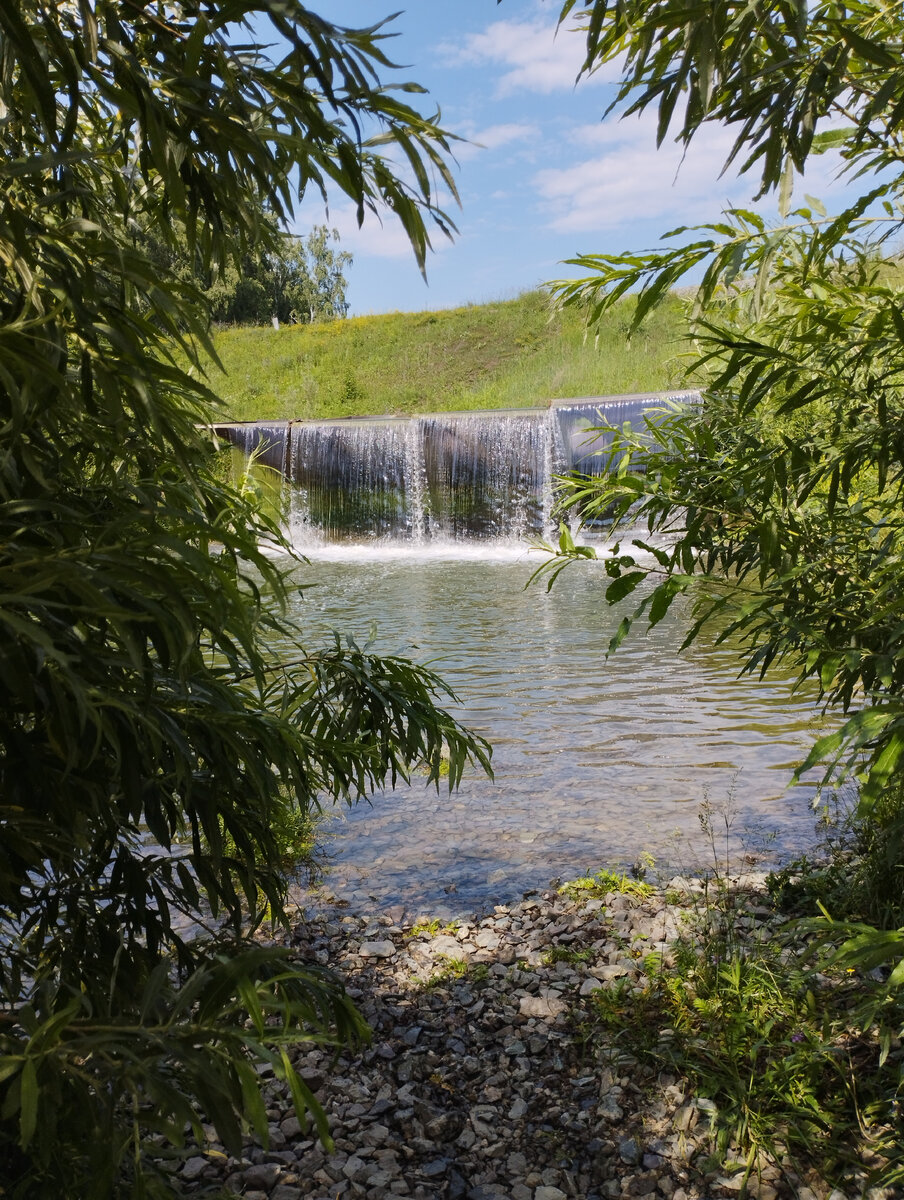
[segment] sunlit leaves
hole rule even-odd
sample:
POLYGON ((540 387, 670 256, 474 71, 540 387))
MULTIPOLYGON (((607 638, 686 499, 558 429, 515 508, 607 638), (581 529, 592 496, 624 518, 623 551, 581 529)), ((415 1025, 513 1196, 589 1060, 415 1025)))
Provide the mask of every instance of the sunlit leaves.
MULTIPOLYGON (((666 233, 673 245, 642 253, 584 255, 570 261, 584 276, 555 284, 559 303, 583 309, 591 325, 626 292, 638 292, 634 329, 677 282, 692 278, 690 379, 704 391, 703 407, 662 419, 648 438, 626 434, 627 450, 647 461, 629 484, 624 478, 568 481, 562 504, 585 516, 613 515, 618 529, 635 520, 662 539, 654 566, 637 556, 656 586, 637 610, 659 618, 676 590, 690 590, 697 608, 685 645, 715 619, 723 637, 741 638, 741 669, 763 674, 779 661, 815 683, 826 702, 848 716, 843 729, 818 743, 804 767, 823 761, 863 773, 862 804, 867 809, 900 769, 904 744, 898 704, 904 688, 904 494, 904 369, 901 267, 893 251, 904 225, 904 106, 902 102, 904 21, 899 7, 869 0, 846 6, 738 0, 723 4, 599 2, 583 9, 587 52, 585 72, 618 61, 623 71, 616 104, 622 112, 657 111, 660 140, 669 130, 686 143, 708 122, 727 126, 736 136, 725 167, 745 172, 779 200, 780 221, 774 224, 755 211, 734 209, 705 225, 666 233), (836 217, 812 196, 792 210, 793 178, 810 154, 838 150, 846 174, 862 181, 862 192, 836 217)), ((562 18, 573 23, 580 6, 566 3, 562 18)), ((645 535, 645 554, 657 545, 645 535)))
POLYGON ((11 0, 0 6, 0 941, 0 1190, 22 1198, 170 1194, 172 1181, 155 1184, 147 1156, 164 1155, 207 1119, 236 1153, 247 1128, 266 1138, 260 1064, 269 1065, 328 1138, 322 1115, 292 1065, 294 1043, 354 1041, 361 1029, 337 979, 279 950, 249 945, 243 935, 264 917, 283 919, 287 884, 280 824, 332 800, 352 801, 424 764, 436 783, 448 758, 451 785, 471 761, 488 770, 489 750, 441 706, 455 699, 432 671, 343 642, 312 647, 284 615, 286 580, 272 549, 290 550, 254 500, 221 481, 210 426, 217 400, 201 381, 200 352, 212 353, 204 294, 147 249, 150 239, 197 264, 202 279, 253 249, 265 254, 299 194, 331 185, 364 210, 394 211, 422 264, 432 230, 450 228, 435 199, 440 186, 453 194, 447 133, 408 102, 419 89, 383 83, 385 29, 343 30, 299 4, 275 0, 189 0, 178 5, 11 0))
POLYGON ((586 74, 614 61, 622 68, 618 96, 613 106, 629 113, 655 109, 660 142, 670 133, 687 144, 706 121, 725 125, 736 136, 726 163, 758 177, 762 193, 777 188, 789 162, 800 172, 813 149, 820 121, 830 116, 845 121, 844 135, 836 143, 867 160, 872 170, 900 166, 903 152, 895 131, 901 126, 904 67, 900 13, 894 4, 870 0, 840 6, 829 1, 808 5, 791 0, 656 0, 599 0, 589 5, 566 0, 559 20, 586 29, 587 53, 583 70, 586 74))

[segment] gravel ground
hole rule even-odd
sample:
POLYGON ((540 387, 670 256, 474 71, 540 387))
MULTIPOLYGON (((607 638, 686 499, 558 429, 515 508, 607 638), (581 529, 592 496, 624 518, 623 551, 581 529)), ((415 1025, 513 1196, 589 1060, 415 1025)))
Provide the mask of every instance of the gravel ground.
MULTIPOLYGON (((274 1079, 269 1089, 270 1148, 249 1144, 242 1160, 227 1157, 211 1128, 209 1144, 186 1161, 181 1172, 189 1191, 219 1185, 250 1200, 432 1198, 478 1200, 562 1200, 566 1197, 661 1197, 665 1200, 701 1200, 738 1195, 741 1179, 709 1170, 711 1102, 686 1094, 681 1082, 665 1070, 641 1065, 614 1045, 589 1047, 585 1022, 597 988, 643 986, 643 956, 655 950, 666 956, 692 910, 696 884, 689 882, 679 904, 673 887, 641 900, 617 893, 587 900, 545 891, 440 932, 396 925, 399 914, 362 915, 334 907, 297 926, 292 941, 300 956, 337 968, 373 1031, 373 1042, 362 1051, 335 1057, 319 1048, 300 1053, 296 1062, 327 1113, 336 1146, 330 1154, 299 1124, 284 1088, 274 1079)), ((847 1200, 861 1189, 834 1190, 817 1178, 800 1179, 789 1168, 763 1162, 748 1191, 761 1200, 847 1200)), ((778 920, 752 889, 739 923, 753 930, 778 920)), ((874 1190, 869 1200, 892 1195, 874 1190)))

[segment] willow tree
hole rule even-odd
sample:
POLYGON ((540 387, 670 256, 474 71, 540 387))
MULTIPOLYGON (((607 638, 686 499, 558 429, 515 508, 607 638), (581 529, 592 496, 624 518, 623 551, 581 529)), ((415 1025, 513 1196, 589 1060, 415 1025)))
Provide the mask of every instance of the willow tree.
POLYGON ((380 30, 341 29, 292 0, 4 0, 0 10, 0 1192, 9 1197, 172 1194, 149 1164, 205 1116, 234 1150, 247 1123, 267 1133, 257 1067, 269 1061, 302 1108, 312 1103, 288 1053, 299 1037, 330 1041, 362 1036, 361 1024, 335 977, 245 937, 263 912, 280 919, 287 886, 273 827, 288 810, 355 798, 425 762, 434 781, 448 752, 453 785, 469 759, 488 766, 488 749, 440 707, 449 694, 432 672, 342 641, 312 648, 284 614, 287 577, 260 545, 280 535, 248 500, 220 484, 205 429, 217 404, 197 369, 209 325, 202 295, 145 255, 146 233, 216 268, 265 249, 275 227, 309 189, 343 191, 358 207, 393 211, 423 265, 431 234, 451 227, 434 199, 438 183, 450 190, 447 135, 405 99, 417 86, 381 84, 388 63, 380 30), (209 915, 206 937, 185 937, 183 916, 209 915), (269 648, 277 638, 288 650, 276 660, 269 648))
MULTIPOLYGON (((870 812, 899 776, 904 760, 904 279, 898 255, 904 215, 904 11, 885 0, 807 3, 789 0, 723 0, 690 4, 682 0, 597 0, 590 7, 568 0, 560 16, 584 28, 587 73, 617 62, 622 72, 614 107, 626 113, 655 112, 659 144, 671 137, 685 147, 710 125, 734 134, 724 169, 748 177, 757 195, 777 201, 779 218, 769 223, 758 210, 729 209, 708 225, 671 231, 675 244, 616 255, 585 255, 570 261, 584 274, 556 285, 560 304, 584 307, 591 322, 628 291, 636 293, 635 326, 685 275, 700 281, 691 308, 690 378, 704 390, 702 406, 669 414, 655 428, 626 437, 628 455, 614 477, 568 483, 565 503, 591 513, 615 511, 617 528, 638 517, 655 536, 610 561, 609 599, 620 599, 650 579, 635 615, 661 620, 677 594, 692 593, 697 615, 687 638, 712 621, 721 637, 740 639, 742 669, 762 674, 778 663, 815 684, 824 700, 847 717, 839 732, 819 742, 805 765, 839 763, 861 775, 861 812, 870 812), (853 198, 834 216, 809 194, 794 200, 812 155, 833 152, 853 198)), ((566 537, 560 554, 575 555, 566 537)))

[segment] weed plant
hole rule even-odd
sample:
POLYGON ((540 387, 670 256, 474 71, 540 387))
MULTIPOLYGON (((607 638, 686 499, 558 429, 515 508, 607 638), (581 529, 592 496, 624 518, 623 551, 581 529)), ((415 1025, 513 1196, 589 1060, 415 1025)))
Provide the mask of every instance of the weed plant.
POLYGON ((443 921, 437 918, 423 920, 416 923, 411 927, 409 935, 411 939, 426 935, 432 938, 441 933, 454 934, 461 924, 456 920, 448 922, 443 921))
POLYGON ((781 910, 807 918, 823 910, 836 920, 866 922, 882 930, 904 928, 904 784, 896 782, 884 792, 868 819, 862 820, 851 814, 843 814, 830 823, 819 854, 800 857, 772 875, 767 882, 772 899, 781 910))
POLYGON ((444 987, 455 982, 461 982, 467 980, 473 983, 483 983, 488 977, 489 969, 486 963, 469 964, 467 960, 441 954, 437 959, 437 970, 422 984, 427 990, 444 987))
POLYGON ((620 873, 604 868, 592 875, 588 875, 563 883, 559 889, 560 893, 575 899, 601 898, 613 892, 627 895, 637 899, 642 899, 651 895, 655 890, 652 885, 630 877, 625 873, 620 873))
MULTIPOLYGON (((639 988, 627 982, 593 992, 588 1000, 591 1025, 603 1053, 621 1052, 674 1071, 712 1116, 712 1158, 702 1168, 741 1171, 741 1197, 766 1162, 778 1164, 797 1188, 813 1173, 832 1186, 897 1185, 904 1181, 904 1150, 900 1137, 904 1083, 901 1033, 904 1028, 904 1003, 884 986, 884 973, 832 966, 832 946, 820 947, 800 924, 781 923, 762 893, 733 887, 723 863, 719 815, 709 803, 701 811, 701 824, 710 841, 716 865, 689 911, 685 930, 668 956, 651 955, 645 960, 646 980, 639 988)), ((875 830, 857 830, 868 862, 847 858, 830 862, 823 873, 779 874, 771 889, 774 897, 816 900, 815 885, 821 898, 845 896, 842 863, 873 906, 891 906, 890 888, 876 883, 894 835, 900 831, 900 803, 888 798, 886 840, 875 830)), ((723 814, 727 847, 732 817, 723 814)))

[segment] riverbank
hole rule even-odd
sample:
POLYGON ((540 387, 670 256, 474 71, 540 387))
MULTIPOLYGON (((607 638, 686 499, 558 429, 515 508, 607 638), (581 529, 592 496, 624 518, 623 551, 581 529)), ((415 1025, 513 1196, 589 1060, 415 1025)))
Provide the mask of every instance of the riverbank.
MULTIPOLYGON (((290 940, 300 956, 338 969, 374 1033, 370 1047, 353 1054, 310 1048, 297 1061, 327 1114, 335 1145, 329 1151, 300 1126, 284 1088, 274 1079, 269 1089, 270 1146, 248 1145, 244 1159, 228 1159, 215 1141, 187 1160, 180 1174, 189 1191, 218 1184, 248 1200, 332 1200, 336 1197, 492 1200, 553 1200, 643 1196, 682 1200, 755 1195, 761 1200, 846 1200, 867 1191, 883 1128, 879 1119, 845 1162, 829 1163, 828 1142, 809 1161, 786 1115, 772 1130, 772 1146, 736 1143, 725 1132, 726 1100, 681 1070, 680 1028, 659 1025, 663 982, 679 980, 701 1002, 706 990, 688 967, 688 955, 704 964, 712 955, 714 934, 752 962, 768 946, 776 964, 792 955, 794 947, 776 942, 785 919, 769 904, 761 875, 712 892, 704 882, 677 880, 661 891, 628 881, 600 896, 591 884, 527 895, 519 902, 451 927, 395 925, 391 915, 356 914, 337 906, 297 925, 290 940)), ((808 1033, 805 1021, 779 1034, 778 1056, 787 1063, 808 1033)), ((828 996, 844 984, 811 970, 808 983, 829 1013, 828 996)), ((870 1200, 895 1194, 873 1188, 870 1200)), ((768 1070, 768 1056, 762 1055, 755 1069, 768 1070)))
POLYGON ((422 313, 394 313, 274 328, 224 328, 214 333, 214 347, 223 371, 210 363, 210 385, 225 403, 219 419, 244 420, 318 419, 381 414, 408 414, 548 405, 549 399, 670 390, 684 386, 682 357, 687 348, 687 307, 677 295, 669 297, 629 342, 627 336, 635 300, 627 297, 589 338, 582 313, 570 310, 553 314, 547 293, 534 290, 511 300, 422 313))

